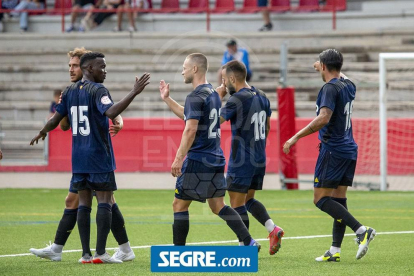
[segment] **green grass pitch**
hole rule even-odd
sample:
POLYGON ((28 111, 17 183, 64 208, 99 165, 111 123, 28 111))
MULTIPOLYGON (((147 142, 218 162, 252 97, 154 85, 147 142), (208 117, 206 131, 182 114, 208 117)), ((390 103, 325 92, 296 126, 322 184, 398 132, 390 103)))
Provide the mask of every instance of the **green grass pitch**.
MULTIPOLYGON (((414 275, 414 234, 379 234, 372 243, 368 254, 358 262, 355 258, 357 247, 351 236, 346 236, 343 243, 340 263, 315 263, 314 258, 324 253, 331 245, 331 238, 287 239, 283 241, 281 250, 274 256, 268 255, 268 241, 262 241, 262 250, 259 254, 259 271, 256 275, 404 275, 414 275)), ((28 253, 31 247, 42 248, 49 240, 53 241, 56 229, 64 208, 64 201, 67 190, 27 189, 2 189, 0 193, 0 255, 28 253)), ((116 192, 116 199, 125 218, 129 238, 132 246, 168 244, 172 243, 172 207, 173 191, 155 190, 122 190, 116 192)), ((150 248, 134 249, 137 259, 120 265, 81 265, 76 262, 81 256, 80 252, 64 253, 61 262, 53 262, 32 256, 0 257, 0 275, 150 275, 150 248)), ((319 235, 327 235, 331 233, 332 219, 326 214, 317 209, 312 202, 312 191, 260 191, 256 197, 267 207, 272 219, 285 230, 285 237, 293 237, 319 235)), ((348 206, 355 217, 363 224, 374 227, 379 232, 414 231, 414 193, 394 192, 348 192, 348 206)), ((190 209, 190 231, 188 242, 222 241, 235 240, 235 236, 222 220, 210 212, 208 205, 194 202, 190 209)), ((250 215, 251 234, 255 238, 267 238, 267 231, 250 215)), ((77 227, 76 226, 63 250, 81 249, 77 227)), ((95 248, 96 230, 94 219, 96 204, 92 212, 91 248, 95 248)), ((117 247, 112 234, 109 235, 107 247, 117 247)), ((209 275, 218 273, 208 273, 196 275, 209 275)), ((221 275, 241 275, 224 273, 221 275)), ((179 275, 170 273, 166 275, 179 275)), ((346 233, 351 233, 349 228, 346 233)))

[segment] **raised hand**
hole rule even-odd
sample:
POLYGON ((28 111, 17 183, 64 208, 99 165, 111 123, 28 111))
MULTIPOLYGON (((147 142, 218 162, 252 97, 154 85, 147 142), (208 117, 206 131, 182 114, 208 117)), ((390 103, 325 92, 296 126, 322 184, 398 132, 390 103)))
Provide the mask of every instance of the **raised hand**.
POLYGON ((163 80, 162 81, 161 79, 159 88, 160 92, 160 95, 163 100, 164 100, 169 97, 170 90, 169 87, 169 83, 167 83, 163 80))
POLYGON ((38 141, 41 137, 43 141, 44 139, 45 141, 45 139, 47 135, 46 133, 40 132, 39 133, 39 134, 31 140, 30 145, 34 145, 35 141, 37 145, 38 143, 38 141))
POLYGON ((150 74, 148 73, 146 73, 142 75, 141 78, 136 77, 136 81, 135 82, 134 87, 133 89, 136 94, 140 94, 144 89, 150 82, 150 74))
POLYGON ((316 61, 313 65, 313 66, 316 71, 320 71, 321 70, 321 66, 320 61, 316 61))

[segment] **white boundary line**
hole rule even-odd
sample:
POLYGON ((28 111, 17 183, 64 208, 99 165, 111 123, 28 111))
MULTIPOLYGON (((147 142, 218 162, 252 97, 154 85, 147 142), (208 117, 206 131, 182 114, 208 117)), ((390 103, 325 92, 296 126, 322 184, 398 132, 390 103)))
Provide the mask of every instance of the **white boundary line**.
MULTIPOLYGON (((215 244, 219 244, 238 243, 238 240, 229 240, 225 241, 215 241, 203 242, 187 243, 187 245, 202 245, 215 244)), ((325 238, 332 237, 332 235, 315 235, 311 236, 306 236, 288 237, 284 237, 283 240, 309 239, 321 238, 325 238)), ((381 232, 377 233, 377 235, 381 235, 404 234, 414 234, 414 231, 398 231, 394 232, 381 232)), ((21 254, 0 255, 0 258, 9 257, 16 257, 27 256, 34 255, 30 253, 23 253, 21 254)), ((149 248, 154 245, 144 245, 145 246, 133 246, 130 248, 135 249, 142 249, 149 248)), ((81 248, 76 250, 65 250, 61 252, 63 253, 82 252, 81 248)), ((172 244, 161 244, 159 245, 155 245, 156 246, 172 246, 172 244)), ((261 239, 256 239, 256 241, 264 241, 268 240, 263 238, 261 239)), ((114 250, 118 248, 119 247, 115 248, 105 248, 108 250, 114 250)), ((356 234, 345 234, 345 236, 353 236, 356 234)), ((90 250, 94 250, 96 249, 92 249, 90 250)))

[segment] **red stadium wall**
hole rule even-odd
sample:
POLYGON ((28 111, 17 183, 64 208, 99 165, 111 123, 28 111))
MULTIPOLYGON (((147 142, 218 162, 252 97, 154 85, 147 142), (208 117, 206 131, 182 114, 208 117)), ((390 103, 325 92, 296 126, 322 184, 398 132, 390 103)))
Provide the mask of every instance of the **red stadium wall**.
MULTIPOLYGON (((150 118, 134 118, 124 119, 124 128, 116 137, 112 138, 118 172, 168 172, 181 139, 181 135, 184 128, 184 122, 178 119, 150 118)), ((388 174, 414 174, 414 137, 407 134, 414 133, 414 119, 389 119, 388 124, 389 129, 388 144, 388 174)), ((359 146, 359 153, 357 173, 374 175, 379 173, 379 155, 378 120, 372 119, 353 119, 354 136, 359 146)), ((0 166, 0 172, 13 171, 34 171, 67 172, 71 171, 71 137, 70 132, 64 132, 58 129, 49 133, 49 164, 45 166, 0 166)), ((297 160, 299 173, 308 173, 312 175, 318 153, 318 144, 317 133, 300 140, 297 145, 297 160)), ((272 118, 270 131, 267 147, 267 155, 268 159, 267 172, 277 173, 279 166, 278 158, 279 154, 277 139, 277 120, 272 118)), ((222 147, 228 161, 231 139, 230 124, 225 122, 222 126, 222 147)), ((296 118, 297 131, 310 123, 311 118, 296 118)))

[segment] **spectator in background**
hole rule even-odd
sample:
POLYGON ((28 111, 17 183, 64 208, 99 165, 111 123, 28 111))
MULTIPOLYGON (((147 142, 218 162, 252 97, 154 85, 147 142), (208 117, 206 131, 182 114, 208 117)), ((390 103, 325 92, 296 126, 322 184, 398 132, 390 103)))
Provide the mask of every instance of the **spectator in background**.
POLYGON ((48 119, 49 119, 53 116, 56 111, 56 107, 59 102, 62 91, 58 89, 53 91, 53 101, 51 102, 50 109, 49 108, 50 113, 48 119))
MULTIPOLYGON (((101 25, 104 20, 109 17, 116 13, 112 12, 107 12, 97 13, 92 19, 92 12, 90 11, 85 17, 85 18, 82 22, 83 27, 87 30, 92 30, 101 25)), ((103 6, 99 5, 101 9, 117 9, 118 20, 117 21, 117 29, 121 30, 122 28, 122 15, 124 4, 124 0, 103 0, 103 6)), ((99 2, 97 5, 100 4, 99 2)))
MULTIPOLYGON (((77 16, 79 12, 78 10, 81 9, 91 9, 95 7, 94 2, 94 0, 72 0, 72 7, 71 20, 71 24, 67 30, 66 31, 66 32, 70 32, 78 30, 84 33, 85 29, 82 25, 77 29, 75 25, 77 16)), ((83 20, 84 21, 88 21, 92 13, 88 13, 83 20)), ((99 7, 99 3, 97 3, 96 7, 99 7)), ((58 1, 60 0, 55 0, 58 1)))
MULTIPOLYGON (((127 0, 124 5, 125 9, 135 8, 144 9, 149 9, 150 7, 150 3, 146 0, 127 0)), ((137 15, 137 12, 127 11, 129 23, 130 25, 128 29, 128 31, 132 32, 136 32, 137 30, 136 26, 135 25, 135 19, 137 15)), ((118 22, 122 23, 123 13, 124 12, 119 12, 118 15, 118 22)), ((114 27, 114 31, 121 31, 123 30, 119 27, 122 26, 118 24, 118 27, 114 27)))
MULTIPOLYGON (((1 3, 1 9, 13 9, 17 6, 18 2, 18 0, 2 0, 1 3)), ((3 25, 2 21, 4 14, 5 13, 0 13, 0 32, 3 32, 3 25)))
POLYGON ((28 11, 20 12, 22 10, 41 10, 45 9, 45 0, 23 0, 17 5, 11 13, 12 16, 18 16, 20 13, 20 28, 22 32, 27 32, 28 28, 28 11))
MULTIPOLYGON (((226 43, 227 49, 224 53, 221 65, 223 66, 224 65, 230 61, 235 60, 242 62, 245 66, 247 71, 246 82, 250 81, 252 74, 249 64, 249 55, 247 50, 243 48, 238 48, 237 43, 236 41, 232 39, 226 43)), ((218 80, 219 86, 222 82, 222 78, 221 71, 222 73, 222 68, 220 68, 218 72, 218 80)))
POLYGON ((0 150, 0 161, 3 157, 3 155, 1 149, 0 150))
POLYGON ((268 9, 267 10, 268 4, 268 0, 258 0, 258 7, 259 7, 263 8, 262 13, 263 18, 264 22, 264 26, 259 29, 259 31, 271 31, 273 26, 270 20, 270 13, 268 9))

